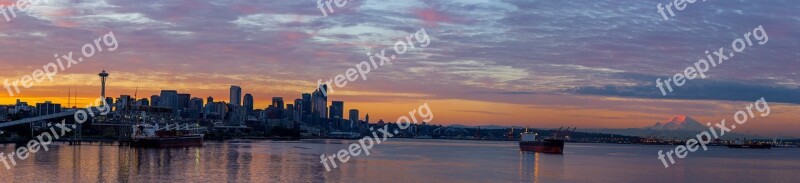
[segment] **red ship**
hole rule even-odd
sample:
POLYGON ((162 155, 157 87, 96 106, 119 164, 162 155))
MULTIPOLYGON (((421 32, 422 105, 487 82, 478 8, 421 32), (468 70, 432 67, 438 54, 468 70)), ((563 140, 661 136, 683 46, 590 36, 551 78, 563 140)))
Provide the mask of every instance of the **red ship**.
POLYGON ((563 137, 559 136, 561 130, 559 129, 558 131, 554 131, 553 137, 542 139, 537 139, 538 134, 534 133, 526 132, 521 134, 521 137, 519 143, 521 151, 527 151, 544 153, 553 154, 563 154, 564 146, 564 142, 563 137))
POLYGON ((203 134, 194 134, 188 129, 188 125, 182 130, 179 126, 175 129, 170 129, 168 124, 165 129, 159 129, 158 124, 154 125, 145 124, 135 126, 130 145, 136 147, 162 148, 181 147, 203 146, 203 134))

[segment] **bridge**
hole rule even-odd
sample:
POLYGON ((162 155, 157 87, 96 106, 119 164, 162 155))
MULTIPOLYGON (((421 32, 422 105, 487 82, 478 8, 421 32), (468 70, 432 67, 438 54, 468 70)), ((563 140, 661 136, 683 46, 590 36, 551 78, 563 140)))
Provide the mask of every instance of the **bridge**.
MULTIPOLYGON (((52 114, 41 116, 29 118, 22 119, 8 122, 0 123, 0 128, 17 125, 29 123, 46 120, 50 119, 54 119, 64 117, 71 116, 75 114, 76 112, 81 111, 86 111, 88 116, 88 110, 84 109, 68 109, 59 113, 52 114)), ((92 110, 95 111, 100 112, 96 109, 92 110)))

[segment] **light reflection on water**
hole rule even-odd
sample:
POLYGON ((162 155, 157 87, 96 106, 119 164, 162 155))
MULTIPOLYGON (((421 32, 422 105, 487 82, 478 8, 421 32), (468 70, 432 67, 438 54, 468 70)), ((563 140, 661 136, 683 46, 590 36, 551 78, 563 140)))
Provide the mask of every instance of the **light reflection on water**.
MULTIPOLYGON (((94 144, 90 145, 72 146, 60 144, 50 146, 50 152, 39 151, 9 170, 0 168, 0 182, 701 182, 705 181, 752 182, 789 182, 800 179, 800 163, 800 149, 738 150, 715 147, 706 152, 695 152, 666 170, 656 158, 656 152, 669 146, 620 145, 610 144, 566 144, 565 155, 557 155, 520 152, 515 142, 390 139, 386 143, 375 145, 370 156, 351 157, 350 162, 338 163, 339 167, 327 173, 318 156, 324 153, 329 155, 346 148, 352 141, 330 140, 313 140, 289 142, 250 140, 233 140, 222 142, 206 142, 203 147, 164 149, 142 149, 94 144)), ((16 147, 10 145, 0 145, 0 151, 10 153, 16 147)))

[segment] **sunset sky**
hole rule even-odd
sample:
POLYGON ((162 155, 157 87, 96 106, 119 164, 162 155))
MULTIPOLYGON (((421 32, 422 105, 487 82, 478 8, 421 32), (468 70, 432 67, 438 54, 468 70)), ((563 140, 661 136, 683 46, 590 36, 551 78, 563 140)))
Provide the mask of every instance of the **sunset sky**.
MULTIPOLYGON (((649 126, 679 115, 688 115, 704 123, 732 118, 734 112, 762 97, 770 103, 771 113, 768 117, 747 123, 734 132, 765 136, 800 136, 800 78, 797 74, 800 64, 800 12, 800 4, 790 0, 760 1, 709 1, 691 4, 666 22, 657 11, 656 5, 667 1, 602 1, 410 0, 393 1, 361 0, 351 1, 324 17, 313 0, 290 1, 186 0, 173 1, 151 0, 92 0, 82 1, 51 0, 32 6, 7 23, 0 14, 0 79, 16 80, 53 61, 55 53, 80 52, 81 46, 113 30, 119 44, 118 50, 102 52, 57 75, 54 82, 37 83, 13 98, 4 90, 0 96, 0 103, 11 104, 18 98, 31 103, 48 100, 66 104, 67 88, 78 89, 79 103, 84 104, 100 95, 100 80, 97 74, 104 69, 109 72, 107 96, 133 95, 138 86, 138 98, 149 97, 166 88, 199 97, 228 101, 228 87, 235 83, 254 96, 257 108, 265 108, 274 96, 281 96, 288 103, 304 93, 311 93, 318 79, 326 80, 367 59, 367 52, 376 53, 424 27, 432 41, 428 47, 411 49, 388 65, 369 73, 368 80, 356 80, 337 90, 328 100, 344 100, 346 109, 356 108, 370 114, 371 120, 393 121, 423 103, 429 103, 434 114, 434 124, 507 125, 553 128, 572 125, 581 128, 628 128, 649 126), (669 77, 706 56, 704 51, 730 46, 731 41, 763 25, 769 37, 769 43, 750 47, 706 73, 707 78, 691 80, 665 98, 655 86, 655 79, 669 77)), ((0 4, 7 6, 17 1, 0 0, 0 4)))

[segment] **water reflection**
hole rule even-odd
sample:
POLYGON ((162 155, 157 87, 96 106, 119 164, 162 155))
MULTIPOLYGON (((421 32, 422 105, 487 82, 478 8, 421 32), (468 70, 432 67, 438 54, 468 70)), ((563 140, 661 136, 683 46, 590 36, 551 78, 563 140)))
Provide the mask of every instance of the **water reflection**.
MULTIPOLYGON (((597 181, 620 182, 702 182, 706 180, 742 180, 747 183, 769 178, 773 182, 789 182, 800 179, 797 173, 800 149, 778 149, 767 151, 736 151, 728 149, 714 149, 722 154, 697 155, 682 164, 691 165, 717 165, 713 166, 683 166, 664 171, 658 161, 652 161, 652 154, 661 147, 649 146, 628 146, 597 144, 570 145, 568 154, 560 155, 520 152, 514 142, 497 142, 393 139, 372 149, 372 155, 355 157, 328 173, 318 159, 320 154, 330 154, 348 146, 349 141, 315 140, 291 142, 233 140, 222 142, 206 142, 203 147, 166 149, 143 149, 104 144, 88 144, 77 146, 62 144, 51 145, 49 151, 40 151, 21 161, 9 171, 0 167, 0 182, 592 182, 597 181), (651 180, 657 176, 664 179, 651 180)), ((13 145, 0 145, 0 152, 12 152, 17 148, 13 145)))
POLYGON ((519 154, 520 158, 519 169, 519 179, 528 182, 532 181, 533 182, 538 183, 539 171, 539 153, 531 152, 520 151, 519 154))

